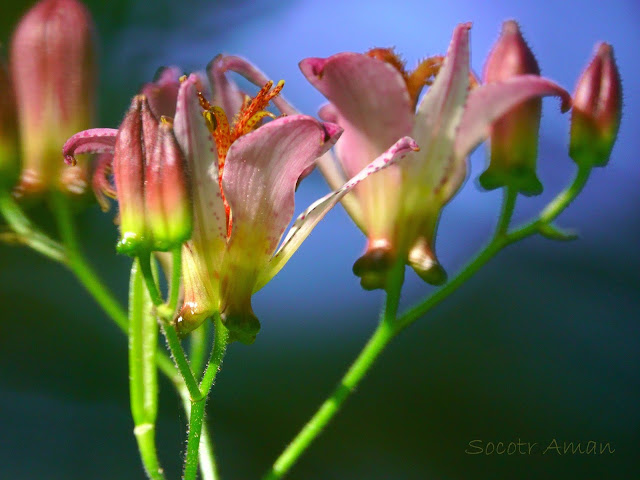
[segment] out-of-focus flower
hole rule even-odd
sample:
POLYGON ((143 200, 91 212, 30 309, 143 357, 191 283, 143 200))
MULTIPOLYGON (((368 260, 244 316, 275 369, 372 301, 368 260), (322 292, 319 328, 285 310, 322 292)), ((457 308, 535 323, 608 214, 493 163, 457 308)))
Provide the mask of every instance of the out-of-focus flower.
POLYGON ((574 94, 570 136, 570 157, 579 164, 587 164, 593 166, 603 166, 607 164, 616 139, 621 119, 622 103, 622 88, 619 73, 614 59, 612 47, 606 43, 601 43, 596 46, 594 57, 579 79, 574 94))
MULTIPOLYGON (((173 130, 189 166, 194 217, 193 236, 183 247, 184 303, 176 319, 176 326, 182 334, 193 329, 218 310, 233 338, 249 344, 254 340, 260 325, 251 307, 251 294, 267 283, 284 265, 319 221, 342 197, 367 176, 389 165, 417 147, 411 138, 397 139, 369 165, 340 188, 315 202, 297 219, 278 249, 280 240, 294 213, 294 192, 300 179, 311 170, 315 161, 335 143, 342 131, 338 126, 298 114, 277 118, 266 109, 271 100, 282 112, 291 113, 295 110, 279 96, 283 81, 275 86, 249 63, 236 57, 219 56, 209 65, 208 73, 214 95, 209 95, 209 86, 202 76, 194 74, 181 78, 174 102, 166 101, 175 85, 168 70, 155 85, 148 85, 143 89, 149 96, 152 110, 164 110, 164 115, 174 110, 173 130), (265 86, 253 99, 246 95, 224 74, 229 70, 234 70, 265 86)), ((103 151, 117 144, 113 130, 95 129, 74 135, 65 145, 64 154, 68 160, 76 153, 103 151)), ((117 185, 117 195, 121 196, 121 187, 117 185)))
POLYGON ((15 93, 21 140, 22 168, 20 182, 16 190, 17 195, 29 195, 40 194, 50 190, 60 190, 75 195, 82 194, 87 187, 88 165, 71 167, 66 167, 60 163, 60 150, 65 140, 76 131, 89 128, 94 112, 94 88, 95 82, 93 36, 93 22, 87 9, 77 0, 42 0, 27 12, 18 25, 11 41, 10 67, 15 93))
POLYGON ((19 148, 16 116, 13 92, 11 87, 11 83, 4 60, 0 57, 0 190, 7 190, 12 188, 17 180, 19 169, 19 148))
MULTIPOLYGON (((539 130, 543 100, 537 96, 513 108, 509 112, 493 123, 490 138, 490 165, 480 177, 479 182, 487 190, 508 186, 526 195, 536 195, 542 192, 543 188, 536 175, 536 164, 539 130)), ((521 34, 518 24, 512 20, 504 22, 500 37, 486 60, 483 77, 484 83, 500 82, 515 76, 528 74, 539 75, 540 71, 537 61, 521 34)))
POLYGON ((466 176, 466 157, 490 132, 491 125, 513 107, 527 100, 546 95, 562 96, 564 109, 569 108, 570 98, 566 91, 551 81, 534 75, 521 75, 470 89, 468 32, 471 24, 463 24, 456 27, 450 47, 441 68, 439 58, 425 60, 412 72, 407 72, 402 61, 389 49, 376 49, 368 54, 341 53, 325 59, 311 58, 302 61, 300 67, 306 78, 332 102, 319 110, 322 120, 335 122, 344 128, 344 134, 336 145, 337 163, 325 155, 320 165, 330 185, 335 185, 364 166, 400 137, 410 135, 417 140, 421 152, 411 154, 401 165, 390 168, 358 187, 344 203, 346 209, 368 237, 367 251, 353 266, 365 289, 385 287, 388 268, 400 255, 425 281, 436 284, 447 278, 435 255, 435 234, 441 210, 459 189, 466 176), (421 87, 432 85, 419 103, 421 87))

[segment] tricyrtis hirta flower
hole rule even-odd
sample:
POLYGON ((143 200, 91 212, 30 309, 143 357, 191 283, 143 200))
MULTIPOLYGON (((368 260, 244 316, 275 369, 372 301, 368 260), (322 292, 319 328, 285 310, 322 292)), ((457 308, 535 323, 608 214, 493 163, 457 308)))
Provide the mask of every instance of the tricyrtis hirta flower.
POLYGON ((90 127, 94 111, 94 94, 95 80, 93 42, 93 22, 87 9, 77 0, 42 0, 26 13, 18 25, 11 41, 10 58, 10 67, 15 93, 22 148, 22 174, 16 193, 20 195, 30 195, 58 189, 76 195, 84 192, 88 184, 88 165, 71 167, 62 165, 59 159, 60 148, 66 139, 75 132, 90 127))
MULTIPOLYGON (((208 74, 211 85, 198 73, 178 80, 174 70, 168 70, 160 81, 143 87, 152 110, 163 110, 164 115, 176 114, 171 124, 190 171, 193 211, 193 235, 183 248, 183 270, 184 302, 176 318, 176 326, 183 334, 194 329, 215 312, 220 311, 225 324, 230 330, 233 338, 250 344, 259 330, 259 323, 251 308, 251 294, 266 284, 283 266, 319 221, 340 199, 363 179, 417 148, 415 142, 409 138, 398 138, 370 164, 338 189, 312 204, 295 222, 284 240, 280 240, 294 213, 294 192, 300 180, 313 168, 314 162, 332 146, 341 134, 341 129, 334 124, 321 122, 309 116, 296 114, 277 118, 266 109, 271 101, 283 112, 295 111, 279 96, 284 82, 275 85, 243 59, 219 56, 209 65, 208 74), (253 99, 241 92, 237 85, 224 75, 231 68, 264 86, 253 99), (173 102, 167 100, 174 91, 173 102)), ((64 153, 68 157, 80 152, 100 150, 115 143, 113 133, 103 129, 78 133, 67 142, 64 153)), ((118 201, 122 193, 116 177, 118 201)))
POLYGON ((364 288, 380 288, 385 285, 387 270, 397 256, 401 256, 425 281, 436 284, 444 281, 446 276, 435 255, 435 234, 441 210, 459 189, 466 176, 466 157, 488 134, 492 123, 515 106, 526 100, 546 95, 560 95, 567 109, 571 100, 566 91, 547 79, 532 75, 521 75, 478 87, 470 72, 468 34, 470 23, 456 26, 447 55, 444 59, 436 57, 422 61, 413 72, 408 72, 399 58, 390 49, 375 49, 365 54, 341 53, 325 59, 309 58, 302 61, 299 67, 311 83, 326 96, 331 103, 320 110, 321 119, 335 122, 344 128, 344 134, 336 145, 338 164, 324 157, 321 167, 330 184, 336 184, 364 166, 400 137, 410 135, 417 141, 420 151, 356 188, 351 198, 344 199, 345 208, 368 236, 367 252, 354 264, 354 272, 360 277, 364 288), (420 90, 426 85, 431 85, 426 94, 419 100, 420 90))

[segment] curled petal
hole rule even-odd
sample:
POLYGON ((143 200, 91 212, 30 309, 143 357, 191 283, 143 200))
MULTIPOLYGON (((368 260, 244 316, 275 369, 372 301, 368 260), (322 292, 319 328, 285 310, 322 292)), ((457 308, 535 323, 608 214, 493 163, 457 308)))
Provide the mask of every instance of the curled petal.
POLYGON ((241 110, 244 98, 244 96, 235 82, 227 78, 226 73, 225 58, 221 53, 211 61, 207 67, 207 75, 213 91, 213 104, 220 106, 228 114, 232 116, 241 110))
MULTIPOLYGON (((220 75, 224 76, 224 72, 231 71, 239 74, 257 86, 262 87, 269 81, 268 77, 255 66, 245 59, 237 56, 220 55, 213 61, 209 70, 212 83, 217 86, 224 86, 220 75)), ((286 115, 294 115, 300 113, 292 106, 280 95, 271 100, 281 112, 286 115)), ((220 91, 222 100, 235 97, 236 95, 229 81, 229 86, 226 92, 220 91)), ((231 112, 236 113, 240 109, 228 110, 222 105, 228 113, 231 112)))
POLYGON ((403 137, 394 144, 385 152, 352 178, 340 188, 313 203, 296 219, 279 249, 270 261, 268 266, 260 275, 255 290, 262 288, 269 280, 275 276, 308 236, 316 225, 326 214, 335 205, 350 191, 358 184, 371 175, 395 163, 409 153, 419 149, 417 143, 409 137, 403 137))
POLYGON ((96 128, 79 132, 70 137, 64 144, 62 151, 66 163, 70 165, 76 165, 75 155, 85 153, 114 153, 115 142, 118 129, 102 128, 96 128))

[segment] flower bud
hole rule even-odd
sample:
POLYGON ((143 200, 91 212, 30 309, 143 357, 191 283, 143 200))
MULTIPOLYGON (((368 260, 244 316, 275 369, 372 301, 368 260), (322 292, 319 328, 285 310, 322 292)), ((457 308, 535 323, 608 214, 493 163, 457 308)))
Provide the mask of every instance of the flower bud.
POLYGON ((18 151, 19 150, 15 106, 12 88, 5 62, 0 58, 0 189, 11 189, 18 177, 19 162, 18 151))
POLYGON ((57 189, 74 194, 83 193, 87 186, 87 162, 83 162, 83 166, 63 166, 60 160, 60 151, 66 139, 78 131, 88 128, 92 119, 94 102, 93 25, 89 12, 82 4, 75 0, 41 0, 22 18, 12 38, 11 51, 11 71, 15 92, 20 131, 23 168, 20 183, 17 188, 17 194, 31 195, 57 189))
POLYGON ((145 180, 145 203, 147 210, 147 224, 150 237, 152 241, 152 249, 156 251, 167 251, 179 246, 191 237, 192 225, 192 213, 186 171, 186 161, 174 135, 172 125, 167 121, 163 121, 159 126, 154 148, 147 161, 145 180))
MULTIPOLYGON (((490 164, 479 180, 482 187, 488 190, 509 186, 526 195, 536 195, 542 192, 543 187, 536 175, 536 167, 537 149, 542 102, 540 98, 534 98, 514 107, 492 125, 490 139, 490 164)), ((523 38, 516 21, 511 20, 504 22, 500 37, 490 53, 485 64, 483 79, 484 83, 500 82, 516 76, 530 74, 539 75, 540 71, 536 59, 523 38)))
POLYGON ((596 48, 594 57, 578 81, 574 94, 573 107, 571 121, 569 154, 576 163, 594 166, 605 166, 608 161, 617 136, 621 118, 622 100, 622 87, 617 67, 613 55, 613 48, 608 43, 600 43, 596 48))
POLYGON ((143 96, 139 95, 132 100, 131 106, 119 128, 114 147, 113 169, 119 208, 121 237, 117 247, 118 252, 134 255, 147 248, 148 239, 146 231, 144 193, 145 156, 142 113, 143 96))

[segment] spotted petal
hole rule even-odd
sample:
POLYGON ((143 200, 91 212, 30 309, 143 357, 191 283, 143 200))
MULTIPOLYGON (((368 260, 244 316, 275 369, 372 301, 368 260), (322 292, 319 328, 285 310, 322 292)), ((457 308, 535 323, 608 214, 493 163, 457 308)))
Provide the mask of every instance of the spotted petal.
POLYGON ((261 273, 255 290, 259 289, 275 276, 308 236, 316 225, 328 212, 334 206, 357 185, 371 175, 393 164, 410 152, 418 150, 418 146, 414 140, 409 137, 403 137, 384 153, 347 182, 340 188, 313 203, 297 218, 280 247, 269 263, 268 268, 261 273))
POLYGON ((204 83, 198 75, 192 74, 180 84, 174 124, 174 132, 188 164, 191 177, 191 187, 193 203, 193 230, 192 239, 183 250, 190 260, 184 264, 185 301, 176 321, 177 327, 182 334, 195 328, 218 308, 217 284, 226 242, 226 215, 218 181, 218 160, 215 145, 205 122, 196 92, 204 90, 204 83))
POLYGON ((119 129, 101 128, 96 128, 79 132, 70 137, 65 143, 62 151, 66 164, 75 165, 75 155, 86 153, 109 153, 113 154, 114 150, 116 136, 119 129))

